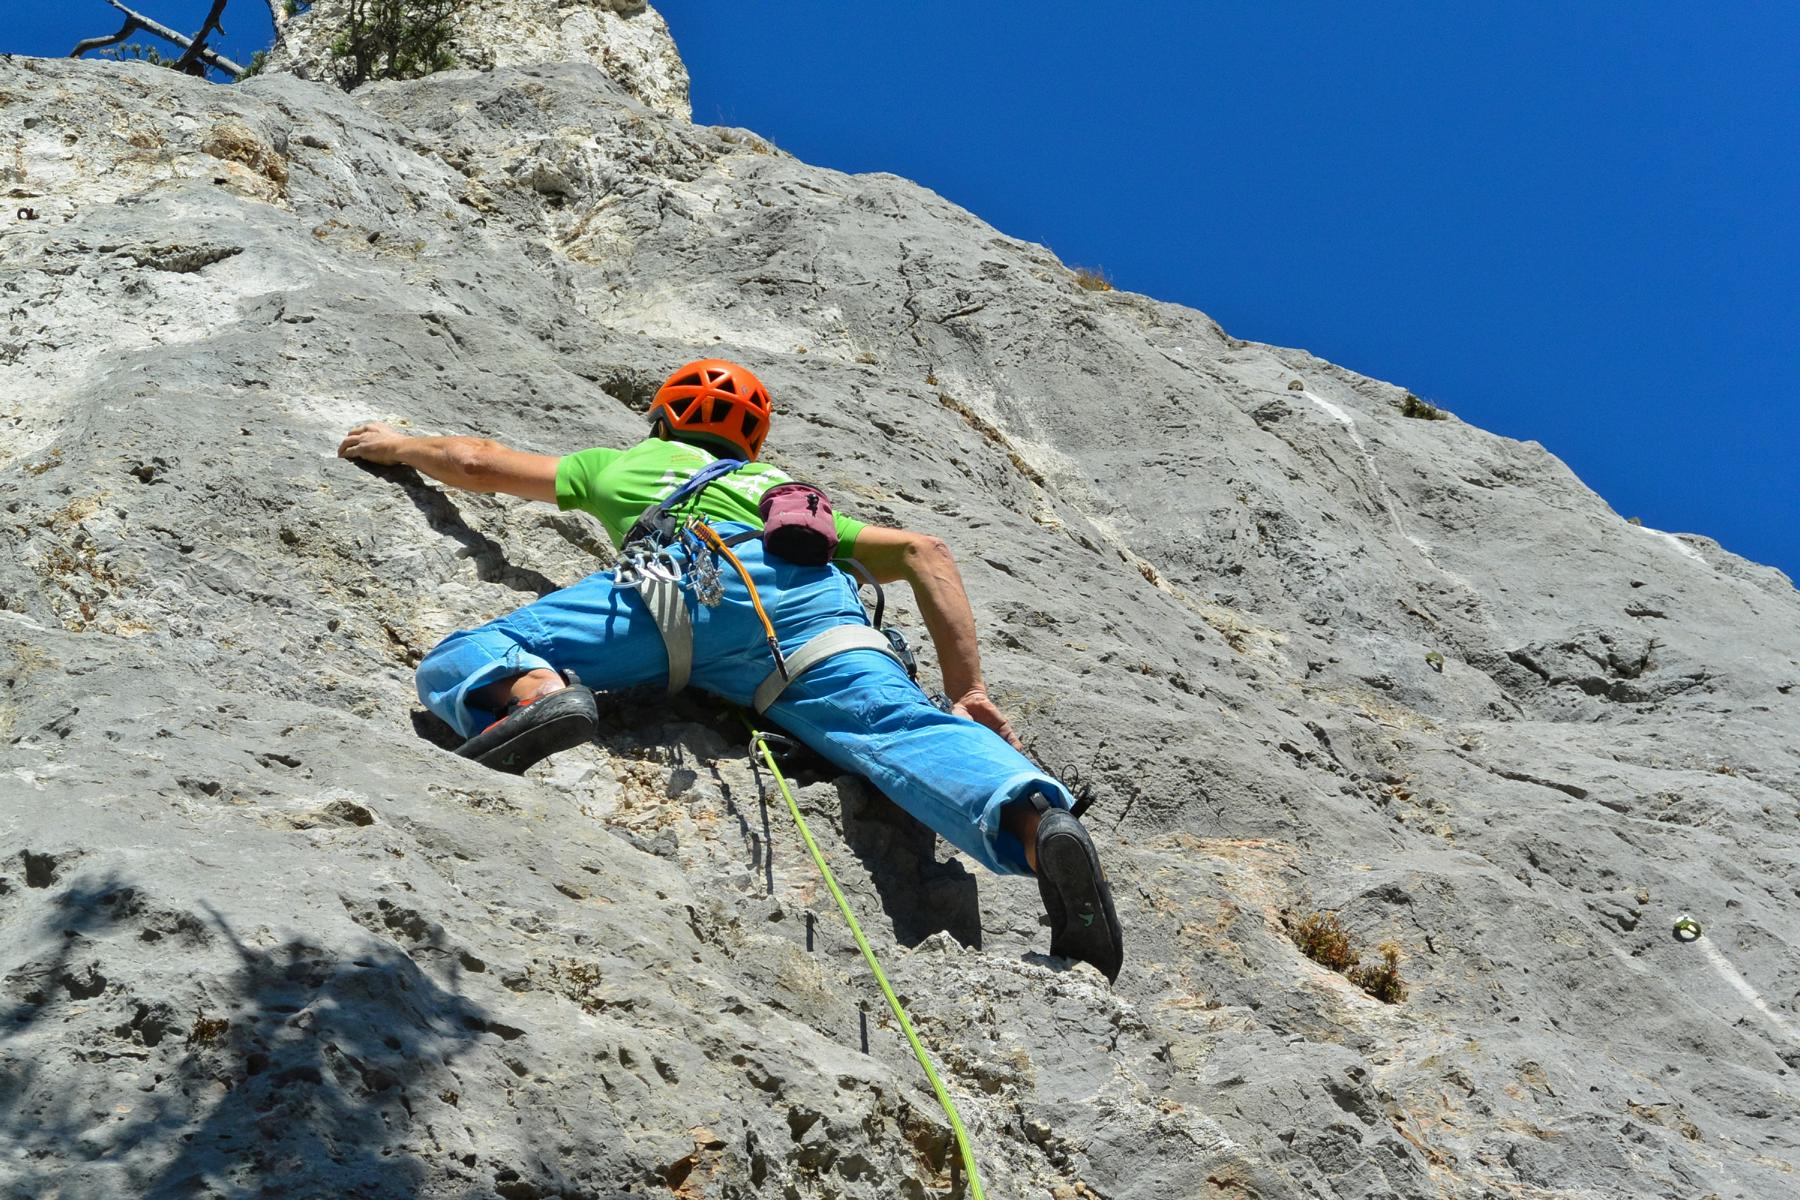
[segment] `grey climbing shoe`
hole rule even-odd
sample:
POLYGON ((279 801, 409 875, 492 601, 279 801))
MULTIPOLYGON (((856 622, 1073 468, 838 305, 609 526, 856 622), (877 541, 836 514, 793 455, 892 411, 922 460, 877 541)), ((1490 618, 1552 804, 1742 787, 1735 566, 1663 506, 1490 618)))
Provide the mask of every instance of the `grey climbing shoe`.
POLYGON ((1110 891, 1095 848, 1080 821, 1066 811, 1052 808, 1042 814, 1036 836, 1037 873, 1042 900, 1051 923, 1051 955, 1080 960, 1094 965, 1111 981, 1116 980, 1123 962, 1123 938, 1110 891))
POLYGON ((517 707, 457 748, 456 753, 499 771, 518 775, 544 758, 592 739, 597 731, 597 707, 593 691, 577 683, 537 697, 517 707))

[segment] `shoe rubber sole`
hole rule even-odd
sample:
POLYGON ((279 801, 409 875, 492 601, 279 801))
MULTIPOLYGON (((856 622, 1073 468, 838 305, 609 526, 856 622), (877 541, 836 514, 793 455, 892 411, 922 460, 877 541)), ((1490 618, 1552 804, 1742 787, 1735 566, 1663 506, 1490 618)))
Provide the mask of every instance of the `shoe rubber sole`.
POLYGON ((459 755, 504 773, 520 774, 544 758, 592 739, 597 729, 597 707, 593 693, 586 687, 570 686, 538 699, 467 741, 455 751, 459 755))
POLYGON ((1123 963, 1123 937, 1105 875, 1091 841, 1078 820, 1062 810, 1052 810, 1043 814, 1037 837, 1037 870, 1041 896, 1051 921, 1051 955, 1090 962, 1111 981, 1116 980, 1123 963))

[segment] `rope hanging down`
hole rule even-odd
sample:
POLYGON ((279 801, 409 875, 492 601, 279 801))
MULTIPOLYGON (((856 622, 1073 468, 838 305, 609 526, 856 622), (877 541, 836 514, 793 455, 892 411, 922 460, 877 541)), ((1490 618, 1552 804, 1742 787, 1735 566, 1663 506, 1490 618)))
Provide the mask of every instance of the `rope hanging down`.
POLYGON ((803 817, 786 779, 768 745, 770 734, 756 729, 741 712, 740 718, 751 733, 751 750, 759 753, 776 780, 798 829, 851 931, 887 1002, 933 1089, 952 1127, 969 1184, 970 1200, 985 1200, 971 1145, 957 1110, 887 978, 803 817))

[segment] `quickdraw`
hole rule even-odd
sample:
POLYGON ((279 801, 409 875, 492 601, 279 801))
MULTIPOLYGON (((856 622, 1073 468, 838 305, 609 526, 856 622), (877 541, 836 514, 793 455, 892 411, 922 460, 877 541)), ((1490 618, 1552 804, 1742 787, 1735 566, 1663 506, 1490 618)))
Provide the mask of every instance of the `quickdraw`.
POLYGON ((622 550, 614 569, 614 583, 621 588, 640 590, 647 585, 660 582, 678 583, 682 576, 681 566, 667 549, 644 542, 637 542, 627 546, 622 550))

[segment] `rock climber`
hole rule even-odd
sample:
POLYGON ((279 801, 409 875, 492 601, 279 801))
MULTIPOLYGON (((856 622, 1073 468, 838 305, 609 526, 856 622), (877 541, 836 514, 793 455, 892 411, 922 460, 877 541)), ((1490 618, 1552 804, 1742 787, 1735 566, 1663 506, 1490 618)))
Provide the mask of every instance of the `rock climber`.
POLYGON ((411 467, 447 485, 577 508, 598 518, 621 553, 620 563, 481 626, 449 634, 417 668, 421 701, 466 739, 457 753, 513 772, 595 736, 595 694, 661 683, 672 693, 689 684, 733 704, 752 707, 842 770, 860 775, 956 847, 998 874, 1035 874, 1051 926, 1051 954, 1090 962, 1113 980, 1122 965, 1122 934, 1104 872, 1067 789, 1028 758, 983 681, 973 614, 954 557, 944 541, 928 534, 873 526, 834 512, 824 494, 757 460, 773 417, 769 393, 751 370, 712 358, 684 365, 660 387, 649 410, 652 435, 626 449, 592 448, 561 457, 524 452, 484 438, 411 436, 374 421, 351 429, 337 451, 342 458, 411 467), (908 582, 937 653, 949 705, 933 704, 865 613, 853 568, 879 583, 908 582))

